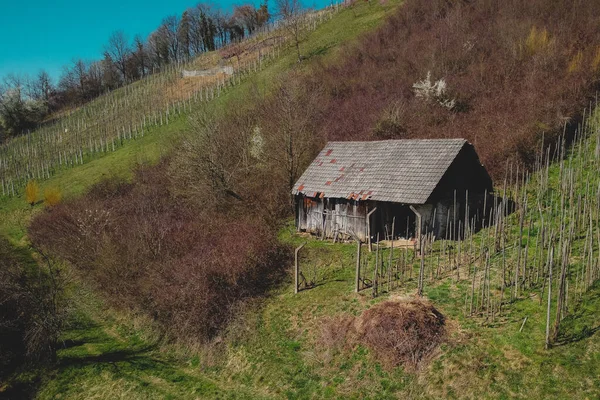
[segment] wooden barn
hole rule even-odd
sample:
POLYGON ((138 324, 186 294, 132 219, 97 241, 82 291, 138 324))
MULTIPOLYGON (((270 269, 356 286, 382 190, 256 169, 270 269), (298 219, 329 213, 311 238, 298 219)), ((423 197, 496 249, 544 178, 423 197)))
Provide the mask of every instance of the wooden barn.
POLYGON ((423 140, 393 140, 362 142, 329 142, 302 175, 293 188, 296 202, 296 226, 299 231, 309 232, 325 238, 370 240, 403 238, 410 240, 425 234, 432 234, 438 238, 455 238, 482 208, 486 202, 485 195, 492 192, 492 180, 480 161, 472 144, 463 139, 427 139, 423 140))

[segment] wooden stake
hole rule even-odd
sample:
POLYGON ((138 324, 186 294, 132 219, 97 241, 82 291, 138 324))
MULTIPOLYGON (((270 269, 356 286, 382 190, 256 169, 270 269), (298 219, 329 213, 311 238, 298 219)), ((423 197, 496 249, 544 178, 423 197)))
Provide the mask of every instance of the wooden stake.
POLYGON ((306 245, 306 242, 301 245, 295 249, 295 292, 293 293, 297 294, 299 290, 299 259, 298 255, 300 250, 306 245))

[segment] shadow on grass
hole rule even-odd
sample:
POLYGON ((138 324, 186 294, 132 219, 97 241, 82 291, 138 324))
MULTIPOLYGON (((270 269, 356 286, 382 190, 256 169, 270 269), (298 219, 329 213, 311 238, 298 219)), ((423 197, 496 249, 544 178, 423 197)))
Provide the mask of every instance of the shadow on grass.
POLYGON ((25 399, 31 399, 35 398, 40 384, 40 380, 36 379, 35 381, 27 382, 17 382, 12 384, 4 391, 0 391, 0 400, 25 399))
POLYGON ((148 353, 156 349, 156 345, 149 345, 135 349, 123 349, 111 351, 96 355, 74 356, 64 356, 60 358, 59 367, 60 368, 80 367, 93 364, 101 364, 103 363, 115 365, 117 363, 126 362, 130 364, 164 364, 163 361, 150 357, 148 353))
POLYGON ((148 345, 135 348, 130 348, 110 350, 99 354, 87 354, 80 356, 65 356, 61 357, 56 373, 58 377, 55 382, 54 392, 61 393, 78 392, 80 386, 73 381, 73 377, 87 381, 94 381, 95 377, 102 375, 109 380, 121 380, 133 390, 139 393, 149 393, 160 398, 181 398, 183 394, 192 394, 201 398, 219 398, 223 396, 222 390, 209 380, 186 372, 169 360, 164 360, 154 356, 152 352, 158 351, 157 345, 148 345))
POLYGON ((561 323, 558 340, 554 344, 560 346, 581 341, 590 337, 600 330, 600 284, 596 283, 584 295, 577 305, 574 311, 563 319, 561 323))
POLYGON ((332 279, 327 279, 319 282, 317 283, 303 283, 304 286, 301 285, 300 289, 299 287, 299 292, 304 291, 308 291, 331 283, 340 282, 347 282, 347 280, 339 278, 330 278, 332 279))

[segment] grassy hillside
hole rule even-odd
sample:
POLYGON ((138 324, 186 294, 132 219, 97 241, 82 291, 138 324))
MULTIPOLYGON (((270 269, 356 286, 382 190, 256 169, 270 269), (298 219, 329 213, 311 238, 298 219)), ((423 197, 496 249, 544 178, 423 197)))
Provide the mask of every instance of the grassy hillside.
MULTIPOLYGON (((496 194, 505 205, 510 199, 517 205, 511 214, 494 213, 494 226, 470 233, 462 243, 440 240, 428 243, 422 264, 414 249, 379 249, 384 275, 395 279, 382 282, 375 298, 372 285, 376 255, 363 249, 363 291, 354 294, 355 244, 331 243, 296 234, 290 220, 278 233, 278 242, 292 248, 307 242, 299 254, 302 274, 310 284, 294 295, 291 273, 265 295, 240 304, 229 324, 206 344, 165 341, 162 328, 145 313, 118 311, 97 293, 86 270, 64 267, 71 278, 70 296, 76 300, 59 350, 57 368, 20 374, 8 385, 0 385, 0 395, 16 388, 33 389, 40 398, 383 398, 590 398, 600 396, 600 340, 596 332, 600 324, 600 289, 596 280, 600 277, 600 197, 597 190, 600 184, 600 125, 596 115, 587 118, 570 151, 566 146, 547 147, 530 163, 539 170, 533 174, 517 174, 515 165, 511 167, 506 191, 499 181, 496 194), (380 362, 370 347, 354 340, 348 322, 386 300, 414 298, 421 273, 424 283, 423 293, 446 318, 448 340, 416 371, 380 362), (547 318, 551 336, 546 350, 547 318), (547 312, 549 287, 551 291, 549 319, 547 312), (557 336, 552 335, 558 319, 557 336)), ((307 60, 298 66, 293 48, 285 50, 281 57, 222 95, 205 109, 225 109, 270 93, 276 80, 293 68, 312 72, 333 67, 344 56, 338 46, 379 25, 398 5, 392 1, 385 4, 362 3, 341 12, 312 32, 301 45, 307 60)), ((102 178, 113 175, 132 179, 132 167, 141 162, 154 163, 162 156, 178 149, 178 142, 192 126, 184 113, 166 125, 159 126, 130 145, 71 169, 59 171, 42 185, 60 187, 67 198, 77 198, 102 178)), ((41 204, 32 209, 21 196, 0 201, 0 233, 22 248, 27 246, 26 228, 31 217, 42 210, 41 204)), ((80 199, 80 205, 92 196, 80 199)))
MULTIPOLYGON (((189 367, 189 360, 170 356, 154 347, 155 340, 147 340, 146 334, 141 334, 141 339, 130 337, 131 329, 114 320, 114 310, 105 310, 89 291, 83 291, 77 282, 71 290, 77 306, 64 341, 69 349, 70 337, 76 337, 79 343, 86 344, 60 355, 60 367, 55 371, 31 372, 22 374, 0 385, 0 393, 13 393, 11 388, 26 392, 43 382, 40 396, 52 396, 66 391, 67 397, 89 397, 78 390, 77 385, 82 384, 85 389, 108 395, 119 391, 123 376, 116 378, 113 374, 116 370, 112 367, 98 376, 98 371, 104 371, 106 362, 113 366, 120 361, 119 357, 101 357, 124 347, 147 356, 148 366, 132 366, 130 378, 137 394, 145 399, 149 393, 164 398, 156 393, 172 393, 176 398, 189 391, 185 386, 172 386, 164 391, 159 391, 156 385, 161 385, 155 369, 167 363, 172 367, 166 368, 172 376, 163 378, 179 382, 188 374, 183 370, 189 367), (123 337, 116 338, 111 334, 117 330, 123 330, 123 337), (149 381, 145 381, 140 370, 147 368, 149 381), (86 297, 92 298, 91 307, 87 305, 86 297), (96 385, 98 378, 103 382, 96 385)), ((307 68, 317 62, 327 63, 338 57, 337 47, 341 43, 354 40, 362 33, 375 27, 397 6, 396 2, 385 4, 362 5, 352 10, 343 10, 330 21, 324 22, 302 39, 301 50, 306 60, 298 66, 294 48, 284 48, 276 61, 263 65, 263 69, 251 74, 236 86, 222 93, 220 97, 203 105, 203 110, 208 112, 212 109, 225 109, 231 104, 237 104, 254 95, 257 90, 267 93, 277 77, 288 70, 307 68)), ((55 187, 60 189, 65 200, 80 196, 96 183, 108 177, 123 177, 130 180, 134 168, 145 163, 154 164, 162 157, 170 153, 189 130, 188 111, 173 116, 169 124, 148 128, 143 136, 139 135, 126 145, 86 160, 84 164, 56 170, 50 178, 40 182, 41 194, 47 188, 55 187)), ((0 235, 8 238, 25 253, 30 253, 26 232, 30 219, 44 209, 41 199, 35 207, 30 207, 22 194, 0 198, 0 235)), ((207 385, 199 393, 212 393, 214 385, 207 384, 205 378, 190 379, 190 387, 207 385)), ((198 356, 193 364, 198 365, 198 356)), ((67 267, 66 274, 72 276, 67 267)))
MULTIPOLYGON (((14 138, 0 145, 0 196, 14 196, 20 193, 30 179, 45 180, 59 171, 89 162, 126 145, 132 140, 142 138, 156 127, 162 128, 182 114, 189 113, 192 109, 221 97, 224 92, 236 86, 267 65, 275 62, 292 42, 289 32, 279 20, 261 29, 239 43, 229 45, 220 50, 205 53, 188 62, 166 65, 164 69, 128 85, 103 95, 25 135, 14 138), (203 71, 206 75, 198 76, 183 75, 185 71, 203 71), (229 73, 223 72, 223 65, 230 68, 229 73)), ((304 37, 323 23, 330 20, 340 7, 330 7, 320 10, 307 12, 299 17, 300 37, 304 37)))
MULTIPOLYGON (((75 314, 73 327, 64 337, 66 348, 60 351, 60 366, 51 379, 41 386, 40 398, 51 398, 60 393, 66 398, 86 398, 93 394, 101 398, 124 396, 133 398, 196 397, 234 398, 515 398, 593 398, 599 395, 600 340, 596 332, 600 322, 600 289, 595 282, 588 288, 581 283, 586 234, 574 235, 568 260, 570 283, 559 339, 550 349, 545 350, 546 294, 540 303, 540 293, 548 291, 542 284, 547 273, 537 282, 524 280, 522 290, 510 301, 511 285, 507 284, 503 309, 487 316, 483 308, 470 313, 466 304, 472 289, 473 276, 477 276, 476 291, 480 289, 481 273, 469 276, 483 242, 494 243, 495 227, 484 229, 473 236, 475 251, 463 253, 463 261, 458 268, 461 278, 456 277, 457 269, 442 256, 440 275, 431 277, 444 244, 436 242, 427 256, 424 294, 446 316, 450 339, 418 373, 382 366, 365 346, 344 344, 343 336, 335 335, 341 318, 358 315, 384 300, 415 296, 419 268, 419 258, 412 259, 414 250, 396 250, 396 257, 408 260, 403 280, 394 285, 389 293, 383 284, 378 298, 373 298, 371 287, 354 294, 355 245, 325 242, 296 235, 291 224, 280 231, 280 241, 296 245, 308 241, 300 256, 302 273, 315 285, 294 296, 291 278, 267 297, 247 306, 222 335, 216 338, 210 346, 197 350, 162 345, 146 321, 118 317, 81 286, 78 295, 81 300, 79 313, 75 314)), ((564 160, 534 174, 518 192, 534 204, 539 200, 544 214, 559 212, 560 187, 565 171, 572 170, 574 187, 580 190, 598 185, 598 158, 594 155, 599 134, 594 133, 589 140, 574 148, 564 160), (539 190, 541 182, 548 182, 543 193, 539 190)), ((533 238, 542 226, 538 210, 521 208, 504 221, 506 238, 519 238, 520 211, 525 210, 526 222, 521 236, 523 250, 529 239, 529 256, 524 271, 535 271, 536 262, 533 238)), ((498 278, 504 257, 513 269, 517 259, 516 245, 491 253, 492 299, 498 300, 502 284, 498 278)), ((554 324, 558 287, 557 276, 562 266, 555 260, 551 320, 554 324)), ((371 277, 374 258, 372 253, 366 275, 371 277)), ((564 207, 575 215, 575 202, 564 207)), ((597 259, 600 249, 594 243, 593 258, 597 259)), ((597 277, 598 263, 592 263, 593 275, 597 277)), ((597 125, 594 121, 588 132, 597 132, 597 125)), ((383 258, 387 259, 389 249, 382 250, 383 258)), ((547 248, 540 246, 539 250, 547 255, 547 248)))

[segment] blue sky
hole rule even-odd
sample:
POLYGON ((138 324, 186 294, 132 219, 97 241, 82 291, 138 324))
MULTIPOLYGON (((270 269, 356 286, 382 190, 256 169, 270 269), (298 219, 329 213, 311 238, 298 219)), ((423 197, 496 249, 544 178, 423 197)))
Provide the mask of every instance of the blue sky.
MULTIPOLYGON (((43 67, 56 81, 62 72, 62 67, 76 58, 87 60, 100 59, 103 47, 112 31, 123 30, 131 40, 138 33, 145 37, 158 26, 164 17, 175 14, 180 15, 184 10, 197 4, 199 0, 105 0, 97 1, 75 0, 26 0, 22 2, 13 0, 0 0, 0 80, 9 73, 25 75, 35 75, 43 67)), ((222 0, 212 2, 213 6, 228 10, 234 5, 249 3, 258 4, 260 0, 222 0)), ((306 5, 319 8, 331 2, 328 0, 306 0, 306 5)))

